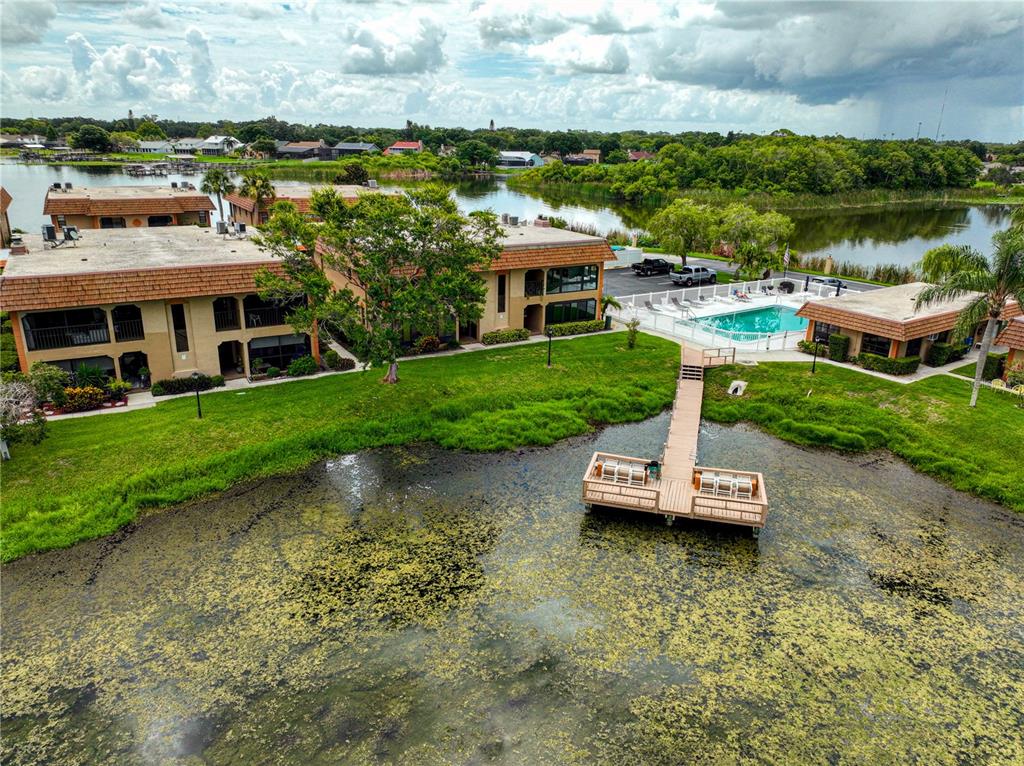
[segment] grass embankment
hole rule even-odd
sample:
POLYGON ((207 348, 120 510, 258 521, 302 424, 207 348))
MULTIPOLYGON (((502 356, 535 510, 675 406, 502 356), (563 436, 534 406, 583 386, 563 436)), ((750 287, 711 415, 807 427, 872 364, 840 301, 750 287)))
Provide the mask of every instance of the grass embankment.
POLYGON ((134 520, 142 509, 168 506, 230 487, 239 481, 295 470, 323 457, 374 447, 431 441, 448 448, 495 452, 526 445, 544 445, 588 431, 594 424, 642 420, 672 404, 679 361, 679 345, 641 334, 636 350, 626 350, 623 332, 561 341, 553 344, 554 369, 546 369, 546 343, 417 360, 400 365, 401 382, 393 387, 379 383, 380 372, 368 371, 202 396, 203 419, 196 419, 194 398, 175 399, 144 410, 51 422, 48 437, 39 445, 14 445, 12 461, 4 463, 1 516, 3 561, 105 535, 134 520))
POLYGON ((819 362, 816 374, 810 374, 810 363, 773 363, 750 367, 726 367, 712 371, 707 378, 703 414, 709 419, 727 423, 749 421, 775 436, 797 444, 829 447, 854 452, 886 448, 919 470, 960 489, 1024 512, 1024 466, 1018 446, 1024 443, 1024 410, 1016 407, 1014 397, 983 388, 976 409, 968 408, 970 383, 941 374, 907 385, 894 383, 853 370, 819 362), (728 397, 727 385, 738 377, 749 382, 744 397, 728 397))

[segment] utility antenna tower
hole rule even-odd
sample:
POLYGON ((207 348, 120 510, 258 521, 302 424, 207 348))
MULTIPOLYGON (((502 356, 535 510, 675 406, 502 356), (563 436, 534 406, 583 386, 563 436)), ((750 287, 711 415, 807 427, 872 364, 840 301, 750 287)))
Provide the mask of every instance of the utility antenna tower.
POLYGON ((948 86, 945 90, 936 131, 935 137, 935 141, 939 140, 940 131, 943 118, 944 114, 944 110, 949 89, 948 86))

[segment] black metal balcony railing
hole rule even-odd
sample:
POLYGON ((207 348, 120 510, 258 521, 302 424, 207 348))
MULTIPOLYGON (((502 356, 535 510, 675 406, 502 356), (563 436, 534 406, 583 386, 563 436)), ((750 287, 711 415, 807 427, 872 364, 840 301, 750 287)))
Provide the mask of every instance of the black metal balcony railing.
POLYGON ((289 310, 284 307, 265 307, 263 308, 253 308, 244 310, 245 316, 245 324, 247 328, 281 325, 286 324, 286 317, 289 310))
POLYGON ((216 331, 223 331, 240 329, 240 323, 237 311, 221 311, 214 313, 215 327, 216 331))
POLYGON ((87 345, 109 343, 109 332, 106 324, 94 324, 46 328, 30 329, 26 330, 26 340, 29 350, 44 350, 87 345))
POLYGON ((544 285, 543 281, 525 281, 525 295, 528 297, 543 295, 544 289, 544 285))
POLYGON ((144 339, 144 332, 143 323, 141 319, 135 320, 119 320, 114 322, 114 333, 116 342, 136 341, 144 339))

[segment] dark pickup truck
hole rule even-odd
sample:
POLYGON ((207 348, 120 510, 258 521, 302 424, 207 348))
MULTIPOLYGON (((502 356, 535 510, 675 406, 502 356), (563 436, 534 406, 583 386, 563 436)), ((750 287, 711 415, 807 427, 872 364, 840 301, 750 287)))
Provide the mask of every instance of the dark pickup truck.
POLYGON ((645 258, 640 262, 632 264, 631 268, 639 276, 650 276, 656 274, 669 274, 672 270, 673 264, 663 259, 657 258, 645 258))

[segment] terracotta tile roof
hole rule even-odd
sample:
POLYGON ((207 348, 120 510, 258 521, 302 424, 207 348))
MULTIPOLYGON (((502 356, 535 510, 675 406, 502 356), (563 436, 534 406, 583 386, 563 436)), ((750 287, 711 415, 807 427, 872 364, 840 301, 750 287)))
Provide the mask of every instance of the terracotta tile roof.
POLYGON ((423 145, 421 141, 397 141, 387 148, 392 149, 422 149, 423 145))
POLYGON ((216 208, 208 196, 193 190, 181 190, 162 187, 107 187, 94 189, 82 188, 69 191, 48 191, 44 204, 43 215, 77 215, 100 216, 174 214, 198 211, 211 211, 216 208))
POLYGON ((1024 317, 1015 317, 999 335, 996 340, 996 344, 1002 346, 1006 346, 1013 349, 1024 350, 1024 317))
POLYGON ((267 261, 236 264, 222 264, 82 273, 70 278, 66 275, 43 275, 0 278, 0 303, 5 311, 44 310, 154 300, 236 294, 256 291, 254 275, 261 267, 280 272, 281 262, 267 261))
MULTIPOLYGON (((275 188, 276 196, 263 201, 262 209, 266 210, 277 201, 284 201, 293 202, 300 213, 308 213, 310 209, 310 201, 313 191, 319 188, 331 188, 329 184, 320 186, 302 186, 293 188, 285 186, 275 188)), ((352 203, 358 200, 361 193, 382 192, 380 188, 374 189, 352 185, 334 185, 333 187, 339 194, 345 202, 352 203)), ((227 202, 251 213, 256 211, 256 201, 252 198, 234 192, 223 197, 227 202)))
POLYGON ((0 186, 0 212, 5 212, 7 211, 12 200, 12 197, 6 189, 0 186))

